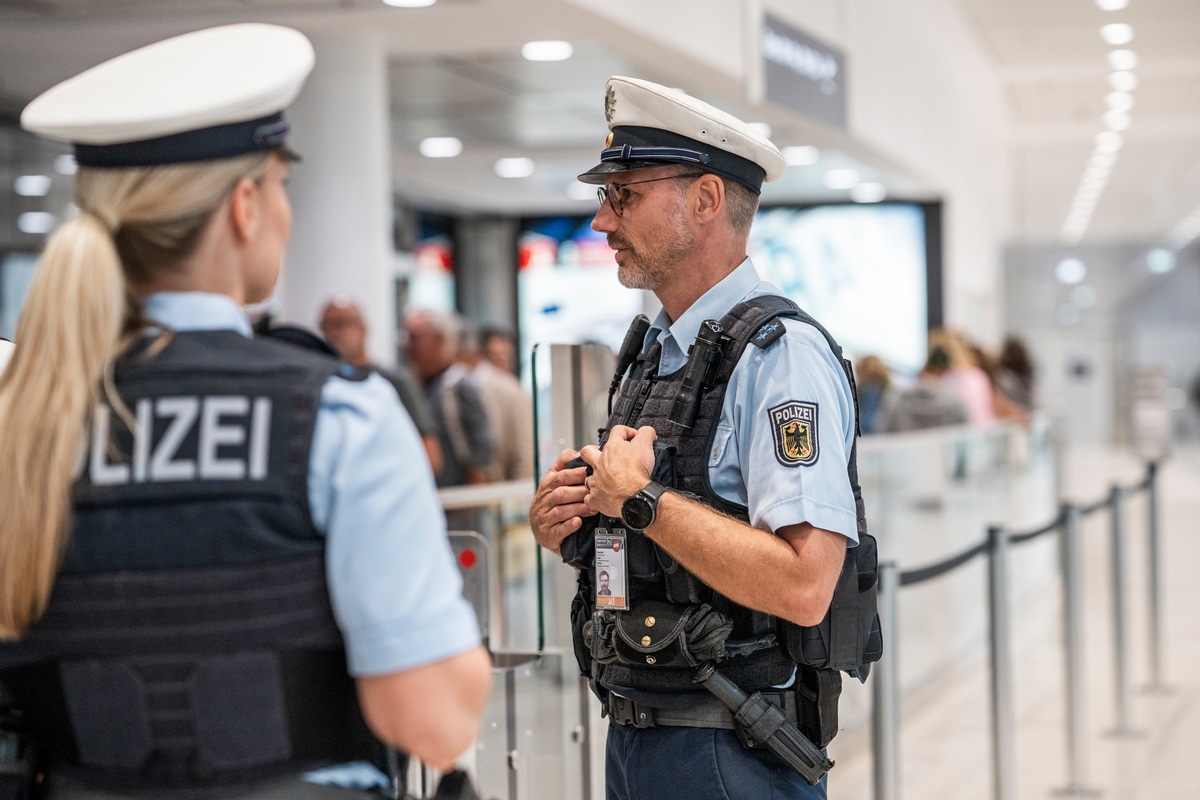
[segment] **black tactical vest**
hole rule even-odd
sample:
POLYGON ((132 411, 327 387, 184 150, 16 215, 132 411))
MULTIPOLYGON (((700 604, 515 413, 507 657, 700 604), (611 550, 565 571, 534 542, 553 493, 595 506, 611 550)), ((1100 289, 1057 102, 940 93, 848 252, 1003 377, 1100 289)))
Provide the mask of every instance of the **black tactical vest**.
MULTIPOLYGON (((626 547, 630 594, 636 602, 665 603, 680 609, 708 605, 733 623, 720 665, 721 672, 747 691, 780 684, 789 679, 797 663, 820 669, 866 672, 865 664, 880 657, 881 641, 875 603, 875 541, 868 533, 857 474, 855 445, 851 449, 847 471, 856 502, 859 547, 849 548, 829 614, 819 626, 801 627, 740 605, 712 591, 645 536, 630 531, 626 547)), ((603 446, 613 425, 653 426, 657 434, 653 479, 724 513, 748 522, 748 509, 716 496, 709 481, 708 463, 729 379, 744 349, 751 344, 767 349, 784 334, 783 316, 811 324, 822 334, 845 369, 853 393, 853 375, 838 345, 821 325, 786 298, 765 295, 739 304, 720 321, 723 332, 719 365, 699 394, 699 411, 690 430, 671 421, 672 408, 684 387, 685 368, 667 376, 658 374, 661 345, 657 342, 639 356, 623 386, 600 442, 603 446)), ((597 526, 624 527, 622 521, 596 517, 562 543, 563 560, 579 568, 579 592, 571 610, 576 652, 582 670, 601 685, 633 697, 645 692, 695 691, 691 670, 653 666, 633 666, 629 658, 607 658, 603 664, 593 657, 593 640, 603 623, 593 607, 594 530, 597 526)), ((623 621, 643 617, 636 606, 617 619, 614 639, 629 641, 633 628, 622 630, 623 621)))
POLYGON ((115 368, 116 385, 134 429, 109 405, 96 410, 74 490, 73 530, 47 612, 19 643, 0 646, 0 675, 34 730, 51 781, 57 773, 96 787, 144 790, 217 786, 297 771, 316 763, 374 757, 375 747, 360 714, 329 601, 324 569, 324 539, 314 528, 308 505, 308 462, 321 388, 340 365, 331 358, 268 339, 248 339, 232 331, 174 333, 160 353, 147 342, 122 358, 115 368))

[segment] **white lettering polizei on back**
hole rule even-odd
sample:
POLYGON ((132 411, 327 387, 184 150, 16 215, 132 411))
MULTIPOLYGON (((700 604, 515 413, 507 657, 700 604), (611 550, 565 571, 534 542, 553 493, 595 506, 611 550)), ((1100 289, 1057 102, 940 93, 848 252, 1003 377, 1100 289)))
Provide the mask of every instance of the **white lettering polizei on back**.
POLYGON ((111 460, 113 412, 108 406, 100 405, 95 411, 87 473, 94 486, 194 480, 261 480, 267 477, 272 406, 270 398, 235 395, 214 395, 205 397, 183 396, 138 400, 133 411, 136 422, 130 463, 111 460), (194 430, 197 443, 196 459, 180 456, 180 447, 194 430))

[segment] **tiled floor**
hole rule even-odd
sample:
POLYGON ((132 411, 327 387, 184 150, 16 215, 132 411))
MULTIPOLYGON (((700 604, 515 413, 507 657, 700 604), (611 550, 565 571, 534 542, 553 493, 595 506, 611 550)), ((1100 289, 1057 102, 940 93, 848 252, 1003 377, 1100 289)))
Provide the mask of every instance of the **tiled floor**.
MULTIPOLYGON (((1063 796, 1098 796, 1128 800, 1198 800, 1200 794, 1200 562, 1200 449, 1193 445, 1175 452, 1161 467, 1159 495, 1162 563, 1162 691, 1148 691, 1152 678, 1147 579, 1145 492, 1129 498, 1124 513, 1128 588, 1128 675, 1132 689, 1127 707, 1131 735, 1112 735, 1118 717, 1114 680, 1112 579, 1108 512, 1091 514, 1083 522, 1084 578, 1084 656, 1074 680, 1082 681, 1084 701, 1082 745, 1073 772, 1068 756, 1060 591, 1057 581, 1014 619, 1014 677, 1015 755, 1010 800, 1063 796)), ((898 798, 928 800, 995 799, 991 762, 989 672, 984 652, 952 675, 908 699, 901 708, 898 798)), ((1086 505, 1105 498, 1113 484, 1135 485, 1143 475, 1141 462, 1130 454, 1092 448, 1074 448, 1067 453, 1063 477, 1066 499, 1086 505)), ((845 732, 830 749, 838 762, 831 775, 829 796, 835 800, 873 800, 875 796, 868 731, 866 727, 845 732)))

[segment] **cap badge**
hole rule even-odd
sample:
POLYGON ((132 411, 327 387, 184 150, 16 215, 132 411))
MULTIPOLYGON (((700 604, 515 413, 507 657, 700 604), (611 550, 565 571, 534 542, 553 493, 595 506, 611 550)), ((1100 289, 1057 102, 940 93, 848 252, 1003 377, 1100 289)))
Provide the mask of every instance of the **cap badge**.
POLYGON ((611 86, 606 90, 605 103, 605 114, 606 122, 611 124, 615 113, 615 91, 611 86))
POLYGON ((614 137, 612 132, 610 131, 606 138, 605 143, 605 148, 608 148, 612 146, 613 139, 614 137))

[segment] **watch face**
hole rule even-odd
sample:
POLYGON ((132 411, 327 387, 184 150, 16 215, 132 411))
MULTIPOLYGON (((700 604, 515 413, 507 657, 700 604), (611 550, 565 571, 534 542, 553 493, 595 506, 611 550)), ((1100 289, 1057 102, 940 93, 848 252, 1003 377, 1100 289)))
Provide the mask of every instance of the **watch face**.
POLYGON ((622 518, 629 527, 639 530, 643 530, 651 525, 654 519, 654 508, 649 499, 639 493, 627 498, 622 507, 622 518))

